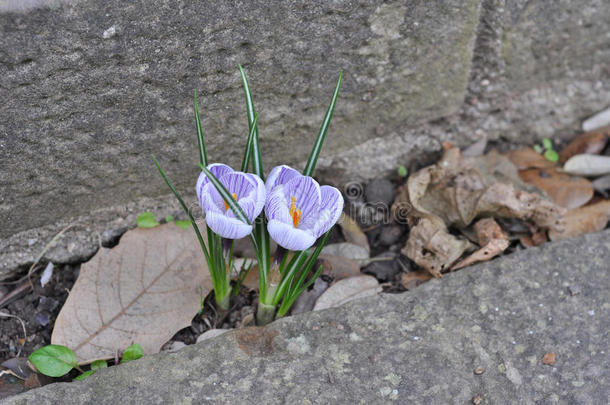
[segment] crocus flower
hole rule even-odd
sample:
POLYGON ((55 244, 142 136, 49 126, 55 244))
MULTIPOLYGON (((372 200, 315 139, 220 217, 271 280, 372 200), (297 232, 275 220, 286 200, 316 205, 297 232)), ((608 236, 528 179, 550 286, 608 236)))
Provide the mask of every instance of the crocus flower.
POLYGON ((339 190, 330 186, 320 186, 313 178, 303 175, 288 166, 283 165, 274 168, 270 173, 266 182, 267 197, 265 205, 265 212, 268 219, 268 230, 271 237, 281 246, 289 250, 304 250, 312 246, 317 239, 331 228, 337 221, 343 209, 343 199, 339 190))
MULTIPOLYGON (((200 205, 206 216, 206 223, 212 230, 223 238, 232 239, 241 239, 252 232, 253 226, 239 220, 223 199, 203 171, 197 180, 196 191, 200 205)), ((254 174, 235 171, 227 165, 217 163, 206 166, 230 192, 252 224, 264 207, 266 192, 264 182, 254 174)))

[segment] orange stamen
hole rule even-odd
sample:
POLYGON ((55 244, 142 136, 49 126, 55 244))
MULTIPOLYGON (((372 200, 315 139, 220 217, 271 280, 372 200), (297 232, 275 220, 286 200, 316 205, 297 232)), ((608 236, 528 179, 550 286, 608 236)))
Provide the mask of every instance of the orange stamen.
POLYGON ((292 197, 292 199, 290 207, 290 215, 292 218, 294 227, 297 228, 301 220, 302 215, 302 211, 296 207, 296 197, 292 197))
MULTIPOLYGON (((225 210, 228 211, 229 207, 228 203, 225 201, 224 200, 225 210)), ((237 197, 236 193, 232 193, 232 195, 233 199, 237 201, 237 197)))

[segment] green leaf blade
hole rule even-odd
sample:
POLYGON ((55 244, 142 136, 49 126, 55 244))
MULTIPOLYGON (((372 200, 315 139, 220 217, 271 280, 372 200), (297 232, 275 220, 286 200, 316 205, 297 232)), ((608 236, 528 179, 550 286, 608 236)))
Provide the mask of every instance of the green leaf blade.
POLYGON ((558 162, 559 158, 559 157, 558 153, 554 150, 550 149, 545 151, 543 156, 549 161, 554 163, 558 162))
POLYGON ((47 345, 33 352, 28 358, 28 359, 36 368, 40 373, 52 377, 60 377, 65 375, 78 365, 76 357, 73 351, 64 346, 58 345, 47 345))
POLYGON ((199 109, 199 105, 196 91, 194 91, 194 107, 196 119, 197 135, 199 151, 200 162, 203 166, 207 166, 208 164, 207 154, 205 146, 204 134, 202 128, 200 117, 199 109))
POLYGON ((95 370, 91 370, 84 372, 73 379, 77 381, 82 381, 86 379, 88 377, 95 373, 95 370))
POLYGON ((160 225, 160 224, 156 219, 153 213, 151 212, 144 212, 137 217, 136 221, 137 227, 142 228, 153 228, 160 225))
POLYGON ((142 347, 139 344, 135 343, 125 349, 123 356, 120 362, 120 364, 121 364, 141 358, 144 354, 142 347))
POLYGON ((96 371, 103 368, 107 368, 108 366, 106 361, 104 360, 95 360, 95 361, 91 363, 90 368, 91 366, 91 370, 96 371))
MULTIPOLYGON (((254 125, 256 114, 252 96, 246 74, 242 66, 239 64, 239 68, 245 95, 249 128, 251 131, 254 125)), ((265 180, 262 162, 259 140, 258 128, 255 126, 252 142, 251 158, 253 162, 254 173, 258 175, 263 181, 265 180)))
POLYGON ((190 221, 186 220, 176 220, 175 219, 174 224, 180 228, 184 229, 188 229, 190 225, 190 221))
POLYGON ((245 150, 244 155, 242 162, 241 169, 242 172, 247 172, 251 157, 254 140, 255 133, 257 129, 258 114, 255 113, 254 123, 250 128, 249 136, 248 137, 245 150))
POLYGON ((318 158, 322 148, 332 117, 341 85, 343 75, 343 71, 341 69, 335 90, 332 97, 331 102, 328 108, 311 153, 308 160, 305 168, 303 174, 307 176, 312 176, 316 166, 318 158))

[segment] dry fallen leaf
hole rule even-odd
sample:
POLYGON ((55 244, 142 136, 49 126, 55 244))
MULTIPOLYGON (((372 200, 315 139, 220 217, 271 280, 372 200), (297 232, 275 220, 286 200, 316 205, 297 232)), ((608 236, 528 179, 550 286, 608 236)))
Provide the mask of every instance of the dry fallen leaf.
POLYGON ((568 175, 564 173, 560 173, 552 169, 537 169, 521 170, 519 174, 522 180, 536 186, 542 190, 557 204, 568 209, 576 208, 585 204, 593 197, 594 191, 592 184, 586 179, 582 177, 568 175))
POLYGON ((441 221, 426 217, 421 219, 417 225, 411 229, 409 237, 405 246, 402 250, 403 253, 416 263, 425 269, 436 278, 440 278, 442 272, 446 270, 466 251, 474 248, 470 242, 456 237, 447 232, 446 228, 441 221))
POLYGON ((559 163, 563 164, 566 161, 573 156, 580 154, 599 154, 604 148, 610 135, 610 126, 608 126, 588 132, 582 134, 577 137, 565 147, 561 151, 559 155, 559 163))
POLYGON ((379 293, 382 289, 375 277, 364 275, 344 279, 337 282, 332 285, 319 297, 313 309, 315 311, 339 306, 355 299, 361 298, 379 293))
POLYGON ((561 232, 549 231, 549 237, 552 240, 559 240, 594 232, 598 232, 604 229, 610 219, 610 200, 603 200, 596 203, 568 211, 565 217, 565 229, 561 232))
POLYGON ((360 246, 364 248, 370 253, 370 249, 367 236, 364 233, 354 219, 343 213, 342 213, 339 219, 338 223, 340 226, 344 237, 347 242, 360 246))
POLYGON ((475 223, 474 228, 477 234, 479 244, 481 248, 456 264, 450 269, 453 271, 465 267, 478 262, 489 260, 503 252, 510 244, 509 240, 502 230, 493 218, 484 218, 475 223))
POLYGON ((506 157, 520 170, 528 169, 533 168, 549 168, 553 166, 553 163, 548 160, 543 156, 535 151, 534 149, 527 147, 511 151, 506 154, 506 157))
POLYGON ((324 268, 322 274, 332 277, 334 280, 338 280, 359 275, 360 275, 360 264, 359 262, 345 257, 325 254, 321 254, 318 258, 324 268))
POLYGON ((516 218, 533 222, 538 228, 562 230, 562 218, 565 210, 543 196, 541 191, 521 181, 516 168, 509 159, 493 151, 484 156, 464 159, 457 148, 446 150, 439 163, 420 170, 408 178, 407 185, 396 194, 393 212, 401 205, 409 206, 407 221, 412 227, 408 241, 402 251, 411 259, 436 277, 451 267, 466 250, 471 250, 470 243, 456 237, 448 232, 447 227, 465 228, 477 217, 493 217, 516 218))
POLYGON ((414 288, 418 285, 431 279, 432 275, 426 271, 413 271, 406 273, 402 274, 401 279, 401 285, 406 289, 410 289, 414 288))
POLYGON ((51 340, 53 344, 65 345, 74 351, 80 362, 103 358, 113 358, 116 351, 120 351, 134 343, 140 344, 146 354, 155 353, 179 330, 190 325, 193 317, 200 308, 201 301, 212 288, 208 270, 198 240, 191 229, 182 229, 171 223, 148 229, 139 228, 127 232, 121 239, 119 245, 112 249, 102 248, 89 262, 82 264, 79 276, 68 297, 56 321, 51 340))

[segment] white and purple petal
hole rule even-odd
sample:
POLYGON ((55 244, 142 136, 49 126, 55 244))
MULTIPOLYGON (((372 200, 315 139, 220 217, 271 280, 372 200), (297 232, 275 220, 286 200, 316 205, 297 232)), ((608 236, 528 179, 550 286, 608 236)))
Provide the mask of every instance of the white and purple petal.
POLYGON ((228 216, 225 214, 212 211, 208 211, 206 214, 206 223, 212 231, 224 238, 231 239, 240 239, 246 236, 252 232, 253 226, 247 224, 236 218, 228 216))
POLYGON ((273 168, 267 177, 265 184, 266 189, 267 193, 271 192, 271 191, 275 186, 283 184, 289 181, 295 177, 302 177, 303 175, 296 170, 286 165, 281 165, 273 168))
POLYGON ((306 222, 317 216, 321 202, 320 186, 313 178, 306 176, 302 176, 296 177, 282 185, 283 192, 289 207, 293 197, 296 197, 296 208, 301 210, 301 221, 306 222))
MULTIPOLYGON (((208 164, 207 168, 213 175, 219 179, 223 176, 234 171, 231 167, 221 163, 208 164)), ((202 193, 203 189, 209 182, 207 175, 202 171, 198 179, 196 186, 196 191, 198 199, 201 205, 202 193)))
POLYGON ((288 223, 273 219, 271 219, 268 224, 268 230, 270 235, 275 242, 286 249, 296 251, 306 250, 314 244, 317 238, 308 230, 299 229, 294 227, 292 223, 288 223))
POLYGON ((339 190, 330 186, 322 186, 320 188, 322 199, 319 215, 313 227, 313 231, 316 237, 319 237, 328 231, 338 220, 343 210, 344 200, 339 190))

